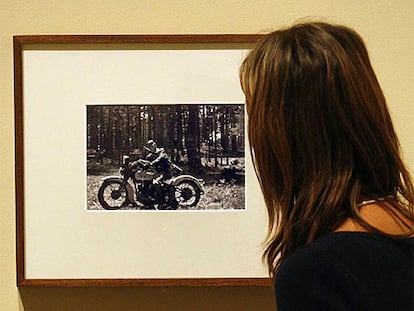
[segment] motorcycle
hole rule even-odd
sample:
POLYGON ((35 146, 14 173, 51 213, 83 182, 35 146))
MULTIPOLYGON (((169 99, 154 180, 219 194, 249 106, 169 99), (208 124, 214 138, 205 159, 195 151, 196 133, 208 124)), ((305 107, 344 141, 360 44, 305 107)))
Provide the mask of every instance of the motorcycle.
POLYGON ((104 178, 103 182, 98 191, 98 199, 103 208, 107 210, 116 210, 131 205, 135 207, 140 207, 137 202, 141 203, 144 209, 175 210, 179 207, 184 208, 190 208, 194 207, 199 203, 201 196, 204 192, 203 187, 204 181, 191 175, 183 174, 183 170, 172 162, 169 162, 172 174, 172 178, 164 182, 156 182, 157 172, 149 165, 149 161, 141 159, 131 163, 129 156, 125 156, 120 167, 120 176, 109 176, 104 178))

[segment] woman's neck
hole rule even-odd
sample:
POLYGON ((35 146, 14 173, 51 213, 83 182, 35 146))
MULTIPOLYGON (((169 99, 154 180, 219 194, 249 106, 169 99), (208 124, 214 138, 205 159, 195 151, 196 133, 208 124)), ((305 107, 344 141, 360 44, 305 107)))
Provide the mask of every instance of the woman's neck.
MULTIPOLYGON (((370 225, 388 234, 399 235, 406 234, 410 229, 404 224, 402 220, 403 220, 408 224, 414 226, 413 222, 397 212, 398 211, 394 211, 394 213, 386 208, 375 202, 366 204, 360 207, 360 214, 362 218, 370 225)), ((345 231, 354 232, 367 232, 367 230, 358 223, 352 218, 347 218, 334 232, 341 232, 345 231)), ((414 237, 414 234, 410 235, 414 237)))

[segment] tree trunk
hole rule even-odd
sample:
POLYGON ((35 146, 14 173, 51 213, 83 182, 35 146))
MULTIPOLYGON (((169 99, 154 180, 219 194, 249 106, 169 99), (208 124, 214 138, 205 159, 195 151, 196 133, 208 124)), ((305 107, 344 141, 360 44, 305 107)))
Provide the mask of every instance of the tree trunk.
POLYGON ((188 125, 186 133, 186 145, 188 160, 188 166, 193 172, 200 173, 202 170, 201 160, 197 146, 199 145, 199 136, 200 132, 199 121, 199 105, 188 105, 188 113, 189 111, 188 120, 188 125))

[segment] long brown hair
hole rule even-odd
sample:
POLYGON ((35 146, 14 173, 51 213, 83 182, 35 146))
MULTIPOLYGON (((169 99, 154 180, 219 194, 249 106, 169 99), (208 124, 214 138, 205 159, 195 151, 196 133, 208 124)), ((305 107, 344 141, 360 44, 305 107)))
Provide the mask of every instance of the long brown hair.
POLYGON ((333 231, 347 218, 351 218, 371 233, 387 234, 365 222, 360 215, 358 205, 363 200, 372 199, 380 201, 381 206, 394 215, 407 227, 407 234, 392 237, 405 237, 412 234, 414 191, 410 175, 401 158, 399 144, 382 91, 371 65, 365 45, 361 37, 354 31, 347 27, 318 22, 301 23, 266 35, 246 57, 240 69, 240 78, 246 101, 250 147, 256 173, 263 193, 269 216, 268 237, 264 254, 271 276, 276 271, 280 263, 299 246, 309 244, 318 238, 333 231))

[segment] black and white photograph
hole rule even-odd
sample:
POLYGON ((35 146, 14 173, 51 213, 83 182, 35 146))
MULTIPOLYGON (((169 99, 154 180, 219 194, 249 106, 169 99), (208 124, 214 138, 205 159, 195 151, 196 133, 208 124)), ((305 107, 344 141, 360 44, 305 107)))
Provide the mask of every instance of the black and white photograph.
POLYGON ((87 210, 135 210, 139 211, 178 210, 215 210, 220 211, 245 210, 245 145, 244 104, 196 104, 162 104, 116 105, 86 105, 87 148, 86 152, 87 178, 87 210))

